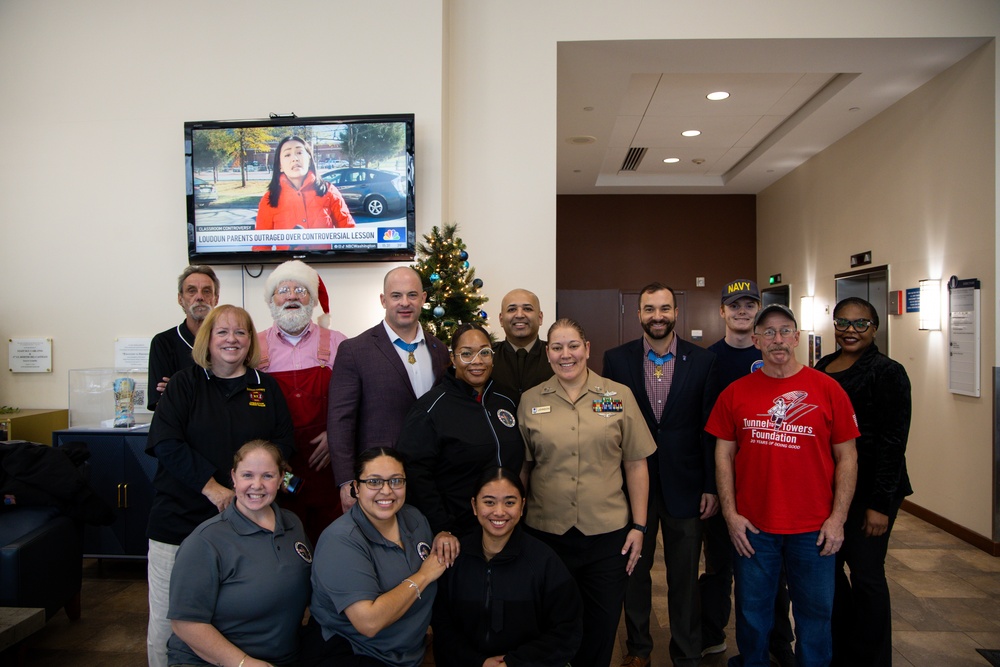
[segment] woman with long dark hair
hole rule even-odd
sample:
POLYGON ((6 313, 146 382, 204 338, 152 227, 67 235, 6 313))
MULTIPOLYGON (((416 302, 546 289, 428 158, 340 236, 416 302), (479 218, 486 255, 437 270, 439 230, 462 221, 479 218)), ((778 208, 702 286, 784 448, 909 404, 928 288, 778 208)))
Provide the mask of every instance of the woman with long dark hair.
MULTIPOLYGON (((310 147, 303 138, 290 136, 280 140, 275 152, 273 175, 267 191, 260 200, 255 226, 256 230, 278 230, 332 228, 350 228, 356 226, 342 195, 335 187, 319 178, 310 147)), ((285 250, 289 248, 288 244, 254 246, 254 250, 285 250)))

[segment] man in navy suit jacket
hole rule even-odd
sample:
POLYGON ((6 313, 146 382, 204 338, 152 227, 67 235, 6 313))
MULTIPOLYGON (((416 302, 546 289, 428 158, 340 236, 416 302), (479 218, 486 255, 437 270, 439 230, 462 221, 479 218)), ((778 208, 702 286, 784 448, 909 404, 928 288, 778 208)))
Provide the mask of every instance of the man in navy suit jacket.
POLYGON ((419 274, 410 267, 399 267, 386 274, 380 299, 386 314, 384 320, 356 337, 340 343, 329 386, 327 433, 335 482, 340 488, 341 500, 345 513, 356 501, 350 495, 350 482, 354 476, 354 462, 357 454, 374 447, 394 448, 406 415, 416 399, 439 381, 450 362, 447 346, 421 328, 419 319, 426 297, 419 274))
POLYGON ((681 339, 674 332, 677 311, 674 290, 660 283, 653 283, 640 290, 638 315, 645 335, 605 353, 602 376, 630 386, 657 444, 657 452, 648 458, 650 486, 647 520, 649 530, 643 542, 643 558, 629 579, 625 602, 627 654, 622 664, 631 667, 647 667, 652 646, 649 624, 651 609, 651 585, 650 570, 656 543, 656 532, 662 526, 668 589, 668 611, 671 634, 670 653, 674 665, 696 666, 701 658, 700 600, 697 585, 703 520, 719 511, 714 468, 714 438, 705 433, 704 427, 719 392, 715 354, 681 339))

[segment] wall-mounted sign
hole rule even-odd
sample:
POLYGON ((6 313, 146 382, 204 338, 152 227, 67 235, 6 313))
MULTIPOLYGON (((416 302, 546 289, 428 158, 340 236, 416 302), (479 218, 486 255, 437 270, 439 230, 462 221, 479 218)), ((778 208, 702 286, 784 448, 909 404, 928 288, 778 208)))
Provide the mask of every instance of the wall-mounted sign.
POLYGON ((981 396, 980 371, 981 290, 979 279, 958 280, 954 275, 949 282, 949 390, 953 393, 976 397, 981 396))
POLYGON ((852 268, 872 264, 872 253, 870 250, 850 256, 850 265, 852 268))
POLYGON ((917 288, 910 288, 906 289, 906 300, 905 313, 920 313, 920 287, 917 288))
POLYGON ((10 372, 33 373, 45 373, 52 372, 52 338, 10 338, 9 343, 9 368, 10 372))
POLYGON ((147 369, 149 352, 151 342, 151 338, 116 338, 114 347, 115 368, 120 370, 147 369))

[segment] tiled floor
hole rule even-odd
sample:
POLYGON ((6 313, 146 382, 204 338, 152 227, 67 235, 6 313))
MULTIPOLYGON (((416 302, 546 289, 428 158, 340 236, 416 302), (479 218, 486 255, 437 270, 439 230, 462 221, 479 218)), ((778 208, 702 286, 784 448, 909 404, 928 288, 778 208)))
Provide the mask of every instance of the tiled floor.
MULTIPOLYGON (((887 563, 893 607, 894 667, 937 667, 982 666, 990 664, 974 649, 978 648, 1000 649, 1000 561, 906 513, 901 513, 894 527, 887 563)), ((71 623, 62 612, 48 622, 46 628, 27 640, 24 665, 29 667, 124 666, 145 665, 146 588, 144 562, 86 561, 85 566, 82 619, 71 623)), ((670 637, 666 617, 666 591, 663 562, 658 559, 654 572, 654 667, 667 667, 666 647, 670 637)), ((726 659, 736 653, 731 626, 728 652, 703 659, 702 664, 709 667, 725 665, 726 659)), ((624 630, 619 628, 620 641, 612 665, 618 666, 624 645, 624 630)))

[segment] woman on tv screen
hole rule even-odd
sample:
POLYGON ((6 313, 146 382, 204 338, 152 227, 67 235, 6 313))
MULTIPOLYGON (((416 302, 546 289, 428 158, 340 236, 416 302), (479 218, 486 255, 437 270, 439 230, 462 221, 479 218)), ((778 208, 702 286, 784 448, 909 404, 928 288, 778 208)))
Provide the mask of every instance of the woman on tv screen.
MULTIPOLYGON (((267 191, 260 200, 255 226, 257 230, 285 229, 350 228, 355 226, 355 222, 342 195, 336 188, 318 177, 310 148, 304 140, 296 136, 288 136, 280 141, 276 149, 275 169, 267 191)), ((289 246, 254 246, 254 250, 288 250, 289 246)))

